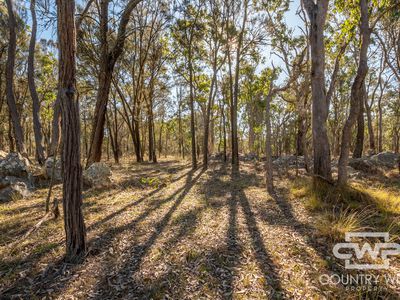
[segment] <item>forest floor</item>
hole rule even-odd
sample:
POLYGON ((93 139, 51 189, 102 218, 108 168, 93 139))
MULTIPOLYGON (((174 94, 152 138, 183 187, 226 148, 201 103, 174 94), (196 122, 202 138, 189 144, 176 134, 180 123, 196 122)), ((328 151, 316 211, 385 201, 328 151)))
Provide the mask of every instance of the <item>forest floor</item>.
MULTIPOLYGON (((335 241, 344 241, 344 231, 361 231, 366 228, 399 234, 399 176, 391 174, 381 179, 353 181, 354 188, 371 194, 370 203, 352 204, 354 209, 343 209, 327 214, 331 208, 324 207, 310 191, 310 179, 304 175, 296 176, 290 171, 276 180, 276 195, 270 196, 266 193, 262 163, 242 163, 239 174, 220 162, 212 162, 208 170, 191 170, 190 164, 170 159, 156 164, 134 164, 125 162, 119 165, 112 165, 114 184, 112 188, 100 190, 90 189, 84 192, 84 211, 89 249, 85 262, 79 265, 70 265, 63 262, 64 246, 63 218, 48 221, 28 238, 11 248, 7 245, 19 238, 43 217, 47 188, 39 189, 27 199, 0 205, 0 298, 47 299, 320 299, 397 298, 400 293, 399 283, 378 283, 379 291, 355 290, 340 284, 324 284, 320 279, 320 275, 347 274, 342 262, 333 257, 332 248, 335 241)), ((391 259, 391 273, 400 275, 400 261, 391 259)), ((61 196, 61 184, 55 187, 56 198, 61 196)))

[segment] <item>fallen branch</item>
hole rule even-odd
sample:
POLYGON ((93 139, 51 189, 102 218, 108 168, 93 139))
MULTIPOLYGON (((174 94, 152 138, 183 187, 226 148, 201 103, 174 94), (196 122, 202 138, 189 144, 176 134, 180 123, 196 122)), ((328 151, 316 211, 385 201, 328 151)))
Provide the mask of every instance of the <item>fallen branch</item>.
POLYGON ((58 199, 56 198, 55 197, 51 211, 48 212, 29 230, 20 238, 9 244, 9 247, 14 247, 17 243, 19 244, 23 242, 25 240, 33 233, 43 224, 48 221, 52 219, 56 219, 58 218, 60 214, 58 206, 58 199))

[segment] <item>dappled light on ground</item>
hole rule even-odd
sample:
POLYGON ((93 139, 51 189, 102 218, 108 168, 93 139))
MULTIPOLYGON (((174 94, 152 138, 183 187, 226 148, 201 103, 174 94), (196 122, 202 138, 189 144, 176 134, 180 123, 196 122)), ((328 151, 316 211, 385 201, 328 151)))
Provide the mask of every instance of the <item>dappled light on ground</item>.
MULTIPOLYGON (((342 265, 333 259, 330 239, 317 231, 314 217, 306 208, 304 196, 307 192, 304 185, 299 184, 290 190, 287 178, 279 179, 276 195, 267 195, 262 173, 258 172, 252 163, 242 164, 240 172, 232 172, 229 166, 214 161, 206 172, 200 168, 193 171, 190 166, 176 161, 164 161, 157 165, 124 164, 113 167, 114 188, 99 190, 87 190, 84 194, 84 211, 88 233, 89 249, 85 263, 73 266, 63 263, 63 229, 61 220, 48 222, 25 241, 12 250, 5 245, 16 239, 34 224, 42 215, 45 189, 39 191, 29 199, 4 206, 0 210, 1 221, 0 228, 4 235, 1 239, 1 293, 6 297, 46 297, 68 299, 72 296, 87 299, 284 299, 316 299, 348 294, 343 286, 322 285, 318 277, 323 274, 344 273, 342 265)), ((396 291, 387 288, 385 294, 395 296, 396 291)), ((353 292, 354 297, 367 294, 353 292)), ((56 193, 60 194, 60 187, 56 186, 56 193)))

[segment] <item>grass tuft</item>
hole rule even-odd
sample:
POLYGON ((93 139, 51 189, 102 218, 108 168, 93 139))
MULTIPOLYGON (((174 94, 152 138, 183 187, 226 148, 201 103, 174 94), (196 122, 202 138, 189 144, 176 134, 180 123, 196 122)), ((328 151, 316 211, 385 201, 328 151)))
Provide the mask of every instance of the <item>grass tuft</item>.
POLYGON ((366 210, 360 211, 353 211, 349 208, 347 208, 342 210, 338 213, 333 212, 333 213, 326 212, 320 216, 320 222, 318 222, 316 227, 321 235, 329 238, 335 241, 338 240, 342 240, 346 232, 354 232, 367 230, 369 227, 364 225, 371 216, 370 211, 366 210))

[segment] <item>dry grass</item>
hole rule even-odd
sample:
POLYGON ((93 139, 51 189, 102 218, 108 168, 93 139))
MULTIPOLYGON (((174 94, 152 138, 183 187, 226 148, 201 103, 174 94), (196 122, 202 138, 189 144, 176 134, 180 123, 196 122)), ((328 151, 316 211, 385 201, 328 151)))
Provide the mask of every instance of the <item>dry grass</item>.
MULTIPOLYGON (((295 180, 284 178, 277 179, 278 193, 273 196, 267 195, 262 174, 251 164, 242 164, 240 175, 231 172, 230 167, 214 162, 205 173, 200 169, 193 171, 187 163, 171 160, 163 160, 158 164, 133 164, 125 162, 118 166, 112 166, 115 186, 108 190, 87 190, 84 194, 84 212, 88 235, 89 252, 84 264, 73 266, 63 263, 64 237, 62 220, 50 221, 45 224, 27 240, 10 250, 7 245, 22 235, 43 216, 46 189, 39 190, 28 199, 0 206, 0 298, 15 297, 29 298, 88 299, 328 299, 333 292, 338 296, 348 294, 343 287, 323 286, 317 281, 320 275, 340 269, 337 262, 331 260, 331 246, 317 228, 315 215, 323 212, 323 202, 306 204, 311 193, 306 179, 295 180), (309 213, 307 207, 315 208, 313 213, 309 213), (295 182, 290 191, 285 188, 295 182)), ((349 210, 337 219, 335 233, 365 225, 357 223, 360 218, 349 210)), ((61 186, 55 188, 56 197, 60 195, 61 186)))

